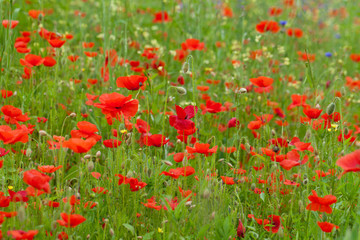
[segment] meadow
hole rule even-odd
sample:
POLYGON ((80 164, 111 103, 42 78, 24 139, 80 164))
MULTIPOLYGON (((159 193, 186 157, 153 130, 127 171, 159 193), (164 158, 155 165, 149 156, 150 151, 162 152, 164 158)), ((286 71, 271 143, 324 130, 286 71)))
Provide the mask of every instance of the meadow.
POLYGON ((360 2, 352 0, 113 0, 0 0, 0 152, 0 239, 122 239, 165 240, 169 239, 194 240, 260 239, 360 239, 360 117, 360 2))

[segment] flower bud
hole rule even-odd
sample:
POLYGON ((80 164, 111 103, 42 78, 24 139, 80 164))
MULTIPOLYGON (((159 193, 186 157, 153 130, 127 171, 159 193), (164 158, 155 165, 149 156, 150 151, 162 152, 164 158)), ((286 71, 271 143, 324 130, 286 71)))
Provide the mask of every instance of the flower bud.
POLYGON ((239 218, 239 222, 237 230, 237 234, 238 238, 244 238, 245 236, 246 229, 245 228, 241 220, 239 218))
POLYGON ((69 116, 73 118, 74 118, 78 115, 77 114, 73 112, 73 114, 72 112, 69 116))
POLYGON ((17 217, 20 222, 24 222, 26 219, 26 214, 24 205, 21 205, 17 211, 17 217))
POLYGON ((110 227, 109 233, 111 236, 115 236, 113 235, 115 234, 113 229, 111 228, 110 227))
POLYGON ((42 130, 39 130, 39 135, 42 136, 47 136, 48 135, 46 131, 42 130))
POLYGON ((334 113, 335 109, 336 106, 334 102, 333 102, 329 104, 326 109, 326 113, 329 115, 332 115, 330 114, 334 113))
POLYGON ((96 154, 96 157, 99 158, 100 158, 101 154, 101 152, 99 150, 96 154))
POLYGON ((32 152, 31 148, 27 148, 26 151, 26 157, 30 157, 32 153, 32 152))
POLYGON ((247 93, 247 89, 245 88, 240 88, 239 91, 240 95, 241 94, 247 93))
POLYGON ((92 157, 91 156, 90 154, 86 154, 84 157, 84 159, 88 159, 92 157))
POLYGON ((187 92, 185 88, 181 87, 176 87, 176 89, 179 95, 186 95, 187 92))
POLYGON ((254 191, 256 187, 256 185, 257 184, 253 183, 251 185, 251 190, 254 191))
POLYGON ((209 190, 209 189, 206 188, 202 194, 201 196, 206 199, 208 199, 209 198, 211 194, 209 190))
POLYGON ((94 167, 94 164, 92 160, 90 160, 87 165, 88 170, 89 172, 93 171, 94 167))
POLYGON ((169 166, 173 166, 174 165, 170 162, 165 160, 164 162, 163 160, 164 164, 165 164, 169 166))

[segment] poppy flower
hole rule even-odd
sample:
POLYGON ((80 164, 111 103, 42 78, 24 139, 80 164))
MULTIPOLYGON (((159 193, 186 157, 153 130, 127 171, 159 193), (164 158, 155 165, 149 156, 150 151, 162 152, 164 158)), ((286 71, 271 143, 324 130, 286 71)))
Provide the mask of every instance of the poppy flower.
POLYGON ((83 42, 82 44, 83 48, 91 48, 95 46, 95 43, 93 42, 83 42))
POLYGON ((99 179, 101 176, 101 174, 97 172, 91 172, 91 174, 94 178, 99 179))
POLYGON ((148 123, 145 121, 141 119, 137 119, 136 122, 136 124, 134 125, 136 129, 137 129, 139 133, 148 133, 150 131, 150 127, 148 123))
POLYGON ((155 205, 158 203, 155 201, 155 197, 151 197, 153 198, 147 199, 147 202, 145 203, 141 202, 141 204, 148 208, 150 208, 154 209, 158 211, 162 209, 162 206, 160 205, 155 205))
POLYGON ((202 42, 199 41, 201 40, 195 39, 187 39, 186 41, 181 44, 182 49, 185 50, 193 51, 196 50, 203 50, 205 46, 206 45, 202 42))
POLYGON ((47 67, 51 67, 55 65, 57 63, 56 60, 49 56, 47 57, 45 57, 44 60, 43 65, 47 67))
POLYGON ((168 172, 164 171, 159 174, 162 175, 169 176, 175 179, 177 179, 181 176, 182 176, 186 177, 194 174, 195 173, 195 169, 193 167, 189 166, 187 166, 183 167, 174 169, 170 169, 168 172))
POLYGON ((268 219, 264 219, 263 223, 264 227, 265 230, 269 232, 271 231, 273 233, 277 233, 280 227, 281 223, 280 224, 281 219, 280 216, 276 215, 270 215, 269 217, 268 215, 268 219))
POLYGON ((280 28, 277 22, 270 20, 268 21, 262 21, 258 24, 256 26, 256 30, 260 33, 268 32, 269 31, 273 33, 277 33, 280 29, 280 28))
POLYGON ((355 62, 360 62, 360 54, 350 54, 350 59, 355 62))
POLYGON ((81 121, 77 123, 77 128, 78 126, 79 130, 72 130, 71 133, 72 138, 83 138, 87 139, 92 138, 96 140, 97 141, 99 141, 102 137, 95 133, 99 131, 96 125, 86 121, 81 121))
POLYGON ((289 28, 287 31, 287 35, 291 37, 301 38, 303 34, 302 30, 298 28, 289 28))
POLYGON ((317 119, 320 115, 322 111, 323 110, 319 109, 308 107, 304 107, 303 110, 303 112, 308 118, 313 119, 317 119))
POLYGON ((256 86, 259 87, 264 88, 269 86, 272 85, 273 81, 274 81, 273 79, 268 77, 261 76, 256 78, 251 78, 250 81, 252 83, 256 86))
POLYGON ((303 107, 307 106, 306 101, 307 97, 306 95, 302 95, 294 94, 291 96, 292 102, 287 108, 289 110, 290 110, 298 106, 303 106, 303 107))
POLYGON ((62 219, 57 221, 60 225, 69 228, 67 227, 71 227, 73 228, 77 226, 85 221, 86 221, 86 217, 85 219, 82 215, 76 214, 72 214, 62 213, 60 214, 62 219))
POLYGON ((3 141, 4 144, 14 144, 18 142, 27 143, 29 140, 29 135, 28 137, 29 132, 19 126, 19 128, 14 130, 12 130, 9 126, 5 125, 0 125, 0 141, 3 141))
POLYGON ((119 77, 117 78, 116 83, 117 87, 123 88, 127 88, 129 90, 133 90, 131 91, 137 90, 144 85, 144 83, 147 79, 148 78, 144 76, 134 75, 130 75, 132 76, 119 77))
POLYGON ((38 170, 39 170, 44 173, 52 173, 56 171, 61 168, 62 168, 62 165, 60 165, 56 167, 53 165, 44 165, 42 166, 38 166, 38 170))
POLYGON ((1 112, 5 115, 4 118, 5 122, 9 124, 15 124, 19 122, 25 122, 29 120, 30 118, 26 115, 28 114, 22 114, 22 110, 15 107, 11 105, 6 105, 1 108, 1 112))
POLYGON ((233 12, 231 8, 227 6, 225 6, 222 11, 222 15, 225 17, 232 18, 233 16, 233 12))
POLYGON ((202 103, 200 107, 202 110, 202 114, 205 114, 206 112, 213 113, 217 113, 223 111, 222 104, 211 100, 207 100, 206 102, 206 106, 205 107, 202 103))
POLYGON ((237 229, 237 234, 238 238, 245 238, 245 234, 246 230, 241 220, 239 218, 239 221, 237 229))
POLYGON ((190 105, 184 108, 181 107, 177 105, 175 105, 177 115, 173 115, 169 117, 169 121, 170 125, 171 126, 180 131, 194 128, 195 126, 194 122, 190 120, 189 119, 193 118, 197 112, 198 108, 195 106, 190 105))
POLYGON ((24 59, 20 59, 20 64, 27 67, 31 68, 35 66, 40 66, 46 60, 40 56, 32 54, 27 54, 24 59))
POLYGON ((170 22, 171 20, 171 18, 169 17, 167 12, 165 11, 163 12, 157 12, 154 14, 154 18, 152 22, 155 23, 170 22))
POLYGON ((13 20, 4 20, 3 19, 2 24, 4 28, 8 28, 10 26, 11 29, 13 29, 18 25, 19 21, 13 20))
POLYGON ((31 240, 38 234, 38 230, 32 230, 25 232, 27 231, 19 230, 10 230, 7 232, 8 236, 10 236, 14 239, 18 240, 22 239, 31 240))
POLYGON ((111 118, 116 118, 117 120, 121 120, 124 118, 132 117, 137 113, 138 109, 139 102, 137 99, 131 100, 131 95, 127 96, 114 92, 115 93, 107 94, 102 94, 99 98, 100 103, 95 103, 94 106, 98 108, 102 109, 102 113, 106 116, 109 124, 111 125, 112 123, 111 118))
POLYGON ((327 195, 322 198, 320 196, 319 198, 317 194, 313 189, 312 192, 313 195, 311 195, 307 198, 312 202, 308 204, 306 208, 308 210, 314 211, 325 212, 329 214, 332 213, 332 208, 329 206, 337 202, 337 198, 335 196, 331 195, 327 195))
POLYGON ((78 60, 79 56, 75 55, 72 55, 68 56, 68 59, 72 62, 76 62, 78 60))
POLYGON ((339 229, 339 226, 336 225, 328 222, 317 222, 318 226, 320 227, 323 232, 332 232, 332 231, 334 228, 339 229))
POLYGON ((104 140, 103 143, 105 147, 110 148, 116 148, 121 145, 122 142, 116 139, 107 139, 109 140, 104 140))
POLYGON ((28 14, 29 14, 30 17, 34 19, 38 19, 39 15, 45 16, 44 12, 40 10, 29 10, 28 14))
POLYGON ((213 148, 210 148, 210 144, 204 143, 198 143, 198 142, 194 144, 194 147, 186 146, 186 149, 188 153, 197 153, 204 154, 206 156, 212 155, 212 154, 217 152, 217 150, 218 146, 214 146, 213 148))
POLYGON ((344 170, 342 174, 340 175, 343 175, 347 173, 348 172, 359 172, 360 170, 360 150, 357 150, 353 152, 342 157, 337 160, 336 164, 344 170))
POLYGON ((27 191, 21 191, 15 192, 11 190, 8 190, 8 192, 10 196, 9 200, 10 199, 13 202, 28 202, 28 198, 27 195, 28 197, 27 191))
POLYGON ((52 178, 48 176, 42 173, 41 173, 34 169, 26 171, 25 171, 23 175, 23 181, 29 185, 39 190, 44 190, 46 193, 50 193, 50 187, 49 182, 51 179, 52 178))
POLYGON ((143 139, 143 143, 147 146, 151 146, 160 147, 168 143, 170 141, 166 137, 160 134, 156 134, 152 135, 153 134, 146 134, 143 139))
POLYGON ((12 96, 13 94, 13 92, 9 90, 2 90, 0 91, 1 93, 2 98, 6 99, 7 98, 12 96))
POLYGON ((240 124, 239 120, 236 119, 236 117, 232 118, 228 121, 228 128, 238 127, 240 124))
POLYGON ((235 182, 233 177, 221 176, 222 181, 223 179, 224 184, 229 185, 234 185, 235 183, 235 182))
POLYGON ((84 140, 80 138, 70 138, 69 140, 65 141, 62 143, 62 147, 71 149, 72 150, 77 153, 85 153, 89 151, 95 145, 97 141, 93 138, 89 138, 85 140, 84 140))
POLYGON ((53 39, 48 39, 49 44, 53 47, 56 48, 60 48, 64 45, 66 41, 64 40, 56 39, 57 38, 53 39))

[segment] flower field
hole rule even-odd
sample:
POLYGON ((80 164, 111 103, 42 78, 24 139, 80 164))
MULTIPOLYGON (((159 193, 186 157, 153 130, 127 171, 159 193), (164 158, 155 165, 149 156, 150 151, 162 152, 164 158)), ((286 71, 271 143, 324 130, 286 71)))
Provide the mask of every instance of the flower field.
POLYGON ((0 0, 0 132, 0 239, 141 239, 145 240, 310 239, 360 239, 360 45, 360 2, 349 0, 156 0, 101 0, 0 0))

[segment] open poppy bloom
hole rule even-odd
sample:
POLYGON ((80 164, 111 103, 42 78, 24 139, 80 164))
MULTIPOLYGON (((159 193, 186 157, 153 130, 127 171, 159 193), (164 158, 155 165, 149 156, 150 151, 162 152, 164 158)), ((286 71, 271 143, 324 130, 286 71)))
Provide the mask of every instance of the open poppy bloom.
POLYGON ((80 138, 70 138, 69 140, 65 141, 62 143, 62 147, 71 149, 72 150, 77 153, 85 153, 89 151, 95 145, 97 141, 93 138, 89 138, 85 140, 84 140, 80 138))
POLYGON ((198 142, 194 144, 194 147, 186 146, 186 149, 188 153, 197 153, 204 154, 206 156, 212 155, 212 154, 217 152, 217 150, 218 146, 214 146, 213 148, 210 148, 210 144, 204 143, 198 143, 198 142))
POLYGON ((261 76, 256 78, 251 78, 250 81, 252 83, 256 86, 262 88, 268 87, 272 84, 274 80, 273 79, 268 77, 261 76))
POLYGON ((66 41, 65 40, 61 40, 56 38, 54 39, 48 39, 49 44, 53 47, 55 48, 59 48, 63 46, 64 45, 66 41))
POLYGON ((116 83, 117 87, 123 88, 127 88, 129 90, 137 90, 140 88, 142 88, 143 90, 144 83, 147 79, 148 78, 144 76, 134 75, 130 75, 132 76, 119 77, 117 78, 116 83))
POLYGON ((304 113, 308 118, 313 119, 317 119, 320 115, 322 111, 321 109, 312 108, 308 107, 304 107, 303 110, 304 113))
POLYGON ((154 14, 154 18, 152 22, 155 23, 170 22, 171 20, 171 18, 169 17, 167 12, 165 11, 163 12, 157 12, 154 14))
MULTIPOLYGON (((14 144, 18 142, 27 143, 29 140, 29 135, 28 137, 29 132, 23 128, 19 126, 18 127, 17 129, 13 130, 9 126, 5 125, 0 125, 0 141, 3 141, 4 144, 14 144)), ((25 126, 23 125, 22 125, 20 126, 25 126)))
POLYGON ((69 228, 67 227, 71 227, 73 228, 77 226, 85 221, 86 221, 86 217, 85 219, 82 215, 76 214, 72 214, 62 213, 60 214, 62 219, 57 221, 60 225, 69 228))
POLYGON ((105 147, 110 148, 116 148, 121 145, 122 142, 116 139, 107 139, 109 140, 104 140, 103 143, 105 147))
POLYGON ((42 173, 41 173, 34 169, 26 171, 25 171, 23 175, 23 181, 29 185, 39 190, 44 190, 46 193, 50 193, 50 187, 49 182, 51 179, 52 178, 48 176, 42 173))
POLYGON ((6 123, 15 124, 18 122, 25 122, 29 120, 30 119, 26 114, 22 114, 22 113, 21 109, 19 109, 11 105, 6 105, 1 108, 1 112, 5 115, 4 118, 4 119, 6 123))
POLYGON ((36 66, 40 66, 46 60, 40 56, 32 54, 27 54, 24 59, 20 59, 20 64, 27 67, 31 68, 36 66))
POLYGON ((78 126, 79 130, 72 130, 71 133, 72 138, 86 138, 84 139, 92 138, 98 141, 103 137, 95 133, 99 131, 96 125, 86 121, 82 121, 77 123, 77 128, 78 126))
POLYGON ((185 166, 187 167, 183 167, 174 169, 170 169, 168 172, 164 171, 161 173, 159 174, 162 175, 169 176, 175 179, 177 179, 181 176, 182 176, 186 177, 194 174, 195 173, 195 169, 194 168, 190 166, 185 166))
POLYGON ((37 235, 39 231, 37 230, 32 230, 25 232, 27 231, 17 230, 10 230, 7 232, 8 236, 10 236, 14 239, 18 240, 23 239, 31 240, 37 235))
POLYGON ((95 103, 94 106, 101 109, 103 114, 106 116, 109 125, 113 124, 112 123, 112 118, 114 118, 120 121, 124 118, 134 117, 138 110, 138 106, 139 102, 137 99, 131 100, 132 96, 131 95, 127 96, 114 92, 115 93, 107 94, 102 94, 99 98, 100 103, 95 103))
POLYGON ((153 134, 155 135, 149 134, 145 134, 143 137, 143 143, 147 146, 151 146, 160 147, 168 143, 170 140, 168 139, 164 136, 160 134, 153 134))
POLYGON ((139 133, 148 133, 150 131, 150 127, 148 123, 145 121, 141 119, 137 119, 136 122, 136 124, 134 125, 136 129, 137 129, 139 133))
POLYGON ((317 194, 313 189, 312 192, 313 195, 311 195, 307 198, 312 202, 308 204, 306 208, 307 210, 323 212, 330 213, 328 214, 332 213, 332 208, 329 206, 337 202, 337 198, 335 196, 331 195, 327 195, 322 198, 320 196, 319 198, 317 194))
POLYGON ((206 45, 202 42, 199 41, 201 40, 195 39, 187 39, 186 41, 181 44, 182 49, 185 50, 193 51, 196 50, 203 50, 205 46, 206 45))
POLYGON ((344 170, 342 174, 340 175, 343 175, 347 173, 348 172, 359 172, 360 170, 360 150, 357 150, 353 152, 342 157, 337 160, 336 164, 342 168, 344 170))
POLYGON ((146 203, 141 202, 141 204, 148 208, 151 208, 159 211, 160 210, 162 209, 162 205, 155 205, 158 203, 155 201, 155 197, 151 197, 149 200, 148 198, 146 203))
POLYGON ((172 126, 176 129, 182 131, 182 130, 193 129, 195 126, 194 122, 190 120, 189 119, 193 118, 197 112, 198 108, 191 105, 188 106, 184 108, 184 109, 177 105, 175 105, 177 115, 173 115, 169 117, 169 122, 171 127, 172 126))
POLYGON ((40 172, 48 173, 52 173, 56 171, 61 168, 62 168, 62 165, 60 165, 56 167, 53 165, 45 165, 41 166, 38 166, 38 170, 42 171, 40 172))
POLYGON ((323 232, 332 232, 332 231, 334 228, 339 229, 339 226, 336 225, 328 222, 317 222, 318 226, 320 227, 323 232))
POLYGON ((268 32, 269 31, 273 33, 277 33, 280 29, 280 28, 277 22, 270 20, 268 21, 262 21, 258 24, 256 26, 256 30, 260 33, 268 32))
POLYGON ((11 29, 13 29, 18 25, 19 21, 13 20, 4 20, 3 19, 2 24, 4 28, 8 28, 10 26, 11 29))

